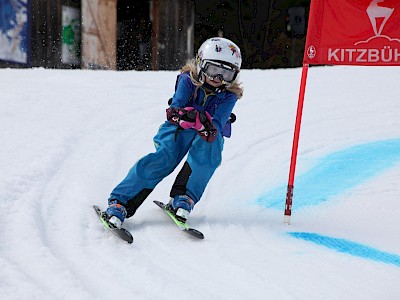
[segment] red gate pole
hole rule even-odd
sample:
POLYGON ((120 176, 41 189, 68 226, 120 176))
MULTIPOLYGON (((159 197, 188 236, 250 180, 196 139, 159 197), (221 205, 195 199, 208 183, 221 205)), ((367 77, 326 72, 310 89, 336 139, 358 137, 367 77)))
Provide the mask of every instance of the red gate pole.
POLYGON ((290 224, 290 220, 292 207, 293 196, 294 182, 296 165, 298 148, 300 131, 301 125, 302 115, 304 100, 307 78, 309 64, 303 64, 299 95, 294 134, 292 149, 290 168, 286 198, 284 218, 284 223, 290 224))

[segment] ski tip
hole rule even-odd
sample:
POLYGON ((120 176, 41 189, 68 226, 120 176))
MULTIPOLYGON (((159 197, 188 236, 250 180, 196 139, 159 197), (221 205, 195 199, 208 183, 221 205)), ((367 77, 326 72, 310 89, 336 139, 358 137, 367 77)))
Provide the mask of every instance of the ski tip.
POLYGON ((133 237, 129 231, 123 228, 122 229, 125 233, 126 236, 124 237, 120 237, 127 242, 127 243, 132 244, 134 239, 133 238, 133 237))
POLYGON ((101 209, 98 207, 100 206, 94 205, 92 206, 98 216, 100 217, 101 213, 101 209))
POLYGON ((187 233, 199 239, 204 239, 204 237, 203 233, 193 228, 189 228, 187 231, 187 233))

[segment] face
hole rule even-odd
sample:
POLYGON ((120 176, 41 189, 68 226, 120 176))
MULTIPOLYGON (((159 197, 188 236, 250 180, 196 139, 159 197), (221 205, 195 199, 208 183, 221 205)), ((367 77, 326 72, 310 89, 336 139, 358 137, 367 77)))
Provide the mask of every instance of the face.
POLYGON ((214 87, 219 87, 223 84, 222 83, 219 77, 213 78, 215 79, 210 79, 209 77, 205 76, 205 79, 206 83, 207 83, 214 87))

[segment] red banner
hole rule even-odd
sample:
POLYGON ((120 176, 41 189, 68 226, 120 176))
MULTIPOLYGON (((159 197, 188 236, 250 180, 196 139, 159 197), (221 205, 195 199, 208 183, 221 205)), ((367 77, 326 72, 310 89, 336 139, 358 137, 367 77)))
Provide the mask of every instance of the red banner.
POLYGON ((312 0, 311 3, 306 45, 303 62, 307 64, 352 65, 400 65, 400 0, 312 0))

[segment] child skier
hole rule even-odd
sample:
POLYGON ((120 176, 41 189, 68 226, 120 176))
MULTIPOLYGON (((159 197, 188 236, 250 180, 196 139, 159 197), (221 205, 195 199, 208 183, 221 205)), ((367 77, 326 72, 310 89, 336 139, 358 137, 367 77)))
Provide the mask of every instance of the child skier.
POLYGON ((160 128, 153 140, 157 151, 142 158, 133 166, 124 180, 114 188, 108 200, 109 205, 106 211, 108 221, 116 227, 120 228, 125 219, 134 215, 136 211, 159 182, 173 171, 188 152, 187 158, 173 185, 170 194, 171 199, 166 207, 181 221, 185 222, 194 206, 200 199, 212 175, 221 162, 221 155, 223 147, 223 136, 230 136, 230 126, 229 119, 233 108, 236 102, 242 95, 243 91, 237 80, 237 76, 240 70, 242 60, 239 47, 230 40, 223 38, 212 38, 205 41, 199 49, 196 58, 187 63, 181 70, 176 82, 175 93, 166 112, 167 120, 160 128))

